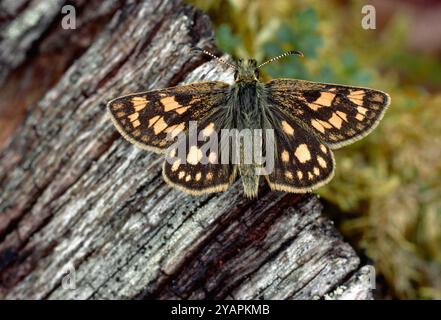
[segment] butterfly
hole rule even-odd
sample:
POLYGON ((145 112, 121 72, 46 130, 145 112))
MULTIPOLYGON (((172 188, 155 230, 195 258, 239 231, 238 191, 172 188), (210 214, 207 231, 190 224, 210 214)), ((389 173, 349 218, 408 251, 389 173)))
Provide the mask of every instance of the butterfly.
POLYGON ((368 88, 315 82, 293 79, 274 79, 264 83, 260 81, 259 69, 266 64, 289 55, 304 56, 300 51, 290 51, 258 65, 255 59, 241 60, 230 63, 202 49, 197 49, 221 62, 234 70, 234 83, 230 84, 219 81, 200 82, 123 96, 110 101, 107 106, 112 122, 124 138, 142 149, 164 154, 173 161, 163 161, 163 179, 171 185, 194 195, 225 191, 240 174, 245 195, 251 198, 257 196, 260 176, 264 176, 271 189, 297 193, 309 192, 329 182, 334 175, 335 165, 333 150, 352 143, 364 137, 374 129, 382 118, 390 102, 389 94, 368 88), (246 162, 243 158, 251 153, 244 148, 245 142, 239 139, 237 146, 238 162, 219 161, 232 156, 233 148, 204 149, 207 139, 212 137, 222 140, 221 133, 226 130, 265 130, 272 132, 272 141, 268 138, 261 143, 262 153, 269 154, 273 148, 272 158, 273 168, 258 175, 256 170, 262 167, 263 163, 253 160, 246 162), (191 133, 191 123, 197 123, 197 140, 192 142, 185 140, 191 133), (176 157, 177 147, 183 147, 184 156, 176 157))

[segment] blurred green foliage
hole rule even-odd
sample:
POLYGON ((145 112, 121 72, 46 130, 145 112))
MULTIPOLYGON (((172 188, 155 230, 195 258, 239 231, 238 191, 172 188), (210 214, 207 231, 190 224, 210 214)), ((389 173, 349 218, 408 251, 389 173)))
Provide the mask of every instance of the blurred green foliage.
POLYGON ((190 1, 210 15, 216 28, 216 41, 219 48, 235 57, 253 57, 261 62, 288 50, 296 49, 305 52, 305 59, 293 56, 264 67, 264 78, 285 77, 353 85, 368 86, 388 92, 392 99, 392 103, 379 127, 365 139, 336 152, 337 169, 335 178, 326 186, 318 190, 319 194, 338 207, 344 213, 340 229, 353 245, 373 259, 378 274, 384 278, 394 298, 441 298, 441 123, 438 119, 441 102, 441 64, 439 58, 412 53, 404 46, 408 29, 407 16, 398 13, 382 30, 365 30, 360 27, 362 1, 343 1, 235 0, 196 0, 190 1))

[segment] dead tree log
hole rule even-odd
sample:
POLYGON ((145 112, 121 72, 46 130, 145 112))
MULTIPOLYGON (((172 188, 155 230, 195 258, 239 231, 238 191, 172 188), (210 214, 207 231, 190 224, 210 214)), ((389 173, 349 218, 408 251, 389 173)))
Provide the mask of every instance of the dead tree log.
POLYGON ((0 298, 13 299, 118 299, 269 299, 372 298, 368 280, 360 275, 360 261, 352 248, 344 242, 329 220, 321 215, 322 205, 315 195, 297 195, 273 192, 262 184, 258 201, 245 199, 239 181, 225 193, 195 197, 166 186, 161 175, 161 157, 138 149, 120 137, 106 115, 106 102, 118 95, 206 79, 231 80, 232 75, 216 63, 206 62, 204 57, 188 54, 188 47, 195 46, 209 48, 213 46, 213 32, 208 17, 178 0, 122 1, 77 1, 79 30, 62 30, 59 26, 62 1, 53 1, 51 9, 37 10, 37 1, 23 1, 12 10, 12 15, 0 20, 3 30, 10 30, 9 37, 3 36, 0 42, 0 80, 4 84, 23 66, 30 67, 46 55, 52 57, 53 45, 76 46, 81 39, 75 32, 90 35, 83 48, 74 54, 66 52, 61 59, 68 66, 59 74, 52 69, 49 75, 55 83, 35 104, 27 106, 26 118, 3 148, 0 157, 0 298), (67 271, 74 281, 74 288, 62 284, 67 271), (41 18, 31 20, 24 18, 33 14, 41 18))

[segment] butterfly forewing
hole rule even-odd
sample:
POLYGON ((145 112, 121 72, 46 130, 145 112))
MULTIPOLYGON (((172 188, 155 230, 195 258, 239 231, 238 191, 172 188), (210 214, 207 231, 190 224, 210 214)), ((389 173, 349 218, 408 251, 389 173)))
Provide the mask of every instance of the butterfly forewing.
POLYGON ((226 90, 230 86, 224 82, 213 81, 168 88, 141 93, 132 94, 115 99, 108 103, 108 109, 112 120, 119 132, 128 140, 141 148, 151 151, 162 152, 176 140, 166 138, 171 138, 175 138, 181 133, 187 133, 189 121, 197 121, 206 117, 215 109, 224 104, 226 90))
POLYGON ((381 119, 389 103, 389 96, 383 92, 366 88, 345 86, 331 84, 317 83, 299 80, 287 79, 276 79, 268 82, 265 86, 268 92, 269 99, 268 103, 278 107, 311 133, 316 136, 324 143, 332 148, 338 148, 360 139, 372 131, 381 119))

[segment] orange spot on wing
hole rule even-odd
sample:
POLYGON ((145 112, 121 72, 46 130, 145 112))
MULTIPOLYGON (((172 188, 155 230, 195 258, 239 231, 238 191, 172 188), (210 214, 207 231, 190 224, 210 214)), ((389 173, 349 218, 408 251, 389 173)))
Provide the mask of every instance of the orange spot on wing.
POLYGON ((290 135, 293 135, 294 134, 294 130, 291 125, 289 125, 286 121, 282 121, 282 128, 284 132, 290 135))
POLYGON ((139 111, 145 108, 148 102, 145 97, 133 97, 131 100, 132 103, 134 108, 135 108, 135 111, 139 111))
POLYGON ((359 105, 362 103, 364 95, 365 95, 365 91, 361 90, 357 90, 355 91, 351 91, 349 95, 348 94, 348 99, 352 102, 358 105, 359 105))
POLYGON ((304 163, 310 160, 311 159, 311 155, 309 149, 306 144, 302 144, 296 149, 295 154, 296 158, 302 163, 304 163))
POLYGON ((183 121, 182 123, 168 127, 165 131, 167 133, 171 134, 172 139, 173 138, 175 137, 181 132, 185 129, 185 124, 183 121))
POLYGON ((314 119, 310 121, 312 122, 311 123, 313 127, 322 133, 326 132, 325 131, 325 129, 323 125, 318 121, 314 119))
POLYGON ((326 168, 327 167, 327 163, 326 162, 322 157, 318 156, 317 159, 319 164, 322 168, 326 168))
POLYGON ((162 98, 160 101, 163 106, 165 112, 168 112, 173 110, 179 114, 182 114, 187 111, 187 109, 191 106, 183 106, 175 100, 175 97, 164 97, 166 98, 162 98))
POLYGON ((187 158, 187 162, 193 165, 195 165, 201 160, 202 156, 202 151, 196 146, 191 146, 188 153, 187 158))
POLYGON ((175 110, 178 114, 182 114, 187 111, 187 109, 190 107, 188 106, 184 107, 182 107, 175 110))
POLYGON ((336 111, 336 114, 345 121, 347 121, 347 114, 341 111, 336 111))
POLYGON ((321 93, 320 97, 313 103, 323 106, 328 106, 328 107, 332 105, 332 102, 336 94, 329 92, 321 92, 321 93))
POLYGON ((128 117, 130 120, 132 122, 138 119, 139 118, 139 114, 140 113, 136 112, 128 116, 128 117))
POLYGON ((148 126, 149 128, 157 122, 160 117, 161 116, 154 116, 156 117, 152 117, 149 121, 149 125, 148 126))
POLYGON ((153 130, 156 135, 163 131, 164 130, 168 127, 167 123, 165 122, 163 117, 160 117, 155 123, 153 126, 153 130))
POLYGON ((171 97, 166 97, 161 99, 160 101, 163 106, 165 112, 166 110, 166 112, 182 107, 175 99, 173 96, 171 97))
POLYGON ((181 161, 178 157, 177 161, 176 159, 172 165, 171 169, 173 172, 178 170, 179 167, 181 163, 181 161))
POLYGON ((338 129, 340 129, 342 125, 342 121, 344 121, 335 113, 333 113, 331 117, 328 121, 331 124, 338 129))
POLYGON ((136 121, 132 122, 133 127, 135 128, 139 126, 140 126, 140 121, 138 120, 134 120, 136 121))
POLYGON ((282 161, 284 162, 288 162, 290 158, 289 155, 289 153, 285 150, 284 150, 281 155, 282 161))
POLYGON ((211 135, 214 131, 214 123, 212 123, 208 124, 203 130, 202 133, 204 137, 207 137, 211 135))

